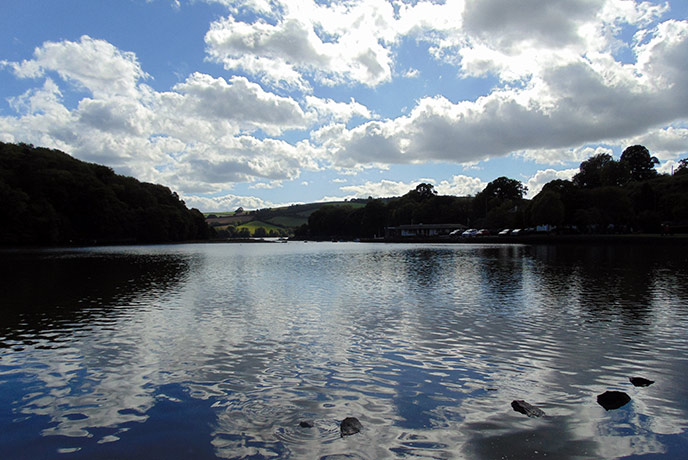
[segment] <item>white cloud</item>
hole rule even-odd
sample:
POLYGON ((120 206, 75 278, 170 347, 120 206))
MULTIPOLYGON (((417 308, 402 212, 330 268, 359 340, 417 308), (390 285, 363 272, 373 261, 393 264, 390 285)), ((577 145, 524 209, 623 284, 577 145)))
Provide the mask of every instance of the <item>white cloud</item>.
MULTIPOLYGON (((206 0, 226 5, 227 16, 211 23, 205 38, 208 59, 232 71, 222 76, 193 72, 167 91, 156 91, 145 83, 149 77, 135 55, 105 41, 85 36, 76 41, 46 42, 37 48, 32 58, 21 62, 0 61, 0 70, 9 70, 22 79, 37 79, 36 87, 7 100, 15 115, 0 114, 0 138, 59 148, 89 161, 101 162, 146 180, 165 183, 183 193, 223 194, 235 182, 255 183, 255 189, 297 179, 303 170, 335 169, 351 176, 367 168, 385 169, 394 164, 460 163, 467 166, 508 155, 550 166, 580 162, 592 155, 640 142, 665 163, 685 155, 688 136, 688 20, 664 20, 669 4, 626 0, 460 0, 404 2, 372 1, 206 0), (473 76, 494 78, 494 88, 481 95, 462 100, 431 93, 408 104, 409 111, 384 120, 360 101, 374 101, 378 88, 398 78, 431 77, 421 63, 401 62, 401 46, 416 39, 433 57, 455 67, 458 85, 469 85, 473 76), (332 99, 332 95, 358 90, 371 86, 355 98, 332 99)), ((354 186, 344 191, 358 196, 403 194, 416 185, 388 181, 354 186)), ((435 186, 457 196, 474 192, 484 185, 476 178, 458 176, 435 186)), ((533 178, 532 194, 549 168, 533 178)))
POLYGON ((258 182, 253 184, 248 187, 251 189, 272 189, 279 188, 283 187, 283 181, 279 180, 275 180, 277 181, 272 181, 268 183, 264 182, 258 182))
POLYGON ((84 34, 78 42, 65 41, 59 42, 47 42, 33 52, 35 59, 11 64, 17 76, 23 78, 35 78, 42 77, 46 71, 55 71, 64 79, 72 82, 80 87, 89 91, 96 97, 121 96, 136 97, 138 93, 137 87, 139 80, 149 77, 141 68, 134 54, 129 52, 122 52, 106 41, 94 39, 84 34))
POLYGON ((157 92, 146 85, 137 84, 137 79, 145 76, 133 54, 121 52, 108 43, 84 37, 79 42, 48 43, 35 51, 35 60, 4 64, 21 77, 40 78, 47 69, 55 72, 65 80, 58 82, 47 76, 42 86, 10 99, 8 104, 18 115, 0 117, 4 140, 29 142, 66 151, 78 158, 111 166, 121 173, 134 175, 143 180, 164 183, 182 192, 213 193, 226 189, 234 182, 251 182, 262 179, 273 181, 290 180, 298 177, 302 169, 317 170, 321 153, 306 142, 291 144, 280 139, 251 137, 255 131, 276 135, 290 129, 304 129, 322 117, 330 119, 347 119, 354 115, 366 116, 370 114, 365 107, 355 102, 343 103, 309 97, 309 112, 305 113, 295 100, 268 92, 243 77, 232 77, 229 81, 196 72, 167 92, 157 92), (67 89, 89 87, 93 96, 81 99, 73 110, 65 106, 61 86, 67 89), (119 78, 106 73, 96 62, 103 57, 106 64, 111 63, 121 74, 119 78), (83 72, 75 67, 75 61, 84 65, 83 72))
POLYGON ((370 196, 376 198, 400 196, 405 194, 416 187, 422 181, 407 183, 398 181, 384 180, 377 182, 368 182, 358 185, 341 186, 339 189, 347 194, 346 198, 366 198, 370 196))
POLYGON ((342 102, 337 102, 331 99, 323 99, 312 96, 306 96, 305 100, 308 108, 314 113, 314 119, 321 123, 326 120, 330 120, 334 122, 346 122, 355 117, 361 117, 367 119, 371 119, 374 115, 368 108, 352 99, 348 103, 342 102))
POLYGON ((241 196, 228 194, 223 196, 213 197, 208 197, 189 195, 184 195, 181 197, 189 208, 196 208, 204 212, 220 212, 230 210, 234 210, 240 207, 247 209, 261 209, 279 206, 257 197, 249 196, 241 196))
POLYGON ((420 76, 420 72, 418 69, 412 68, 408 68, 403 74, 404 77, 407 78, 417 78, 420 76))
POLYGON ((259 179, 267 179, 271 181, 293 180, 298 178, 302 169, 317 169, 317 163, 305 153, 307 148, 301 149, 281 140, 269 139, 260 140, 249 136, 228 137, 213 145, 201 144, 190 146, 174 160, 173 166, 169 172, 160 173, 167 183, 176 183, 182 185, 182 190, 195 193, 217 193, 227 188, 228 184, 239 182, 252 182, 259 179))
POLYGON ((662 162, 668 160, 686 157, 688 154, 688 127, 679 125, 677 126, 670 126, 650 131, 640 136, 629 139, 623 144, 627 146, 640 144, 648 148, 652 155, 657 157, 662 162))
POLYGON ((608 154, 613 156, 613 150, 605 146, 595 146, 583 145, 585 146, 567 149, 538 149, 526 150, 522 152, 518 152, 516 155, 528 160, 537 162, 541 164, 559 165, 572 162, 581 162, 593 156, 601 154, 608 154))
MULTIPOLYGON (((302 129, 306 127, 306 117, 298 104, 292 99, 266 92, 258 85, 238 76, 232 77, 228 83, 222 78, 214 78, 206 74, 194 73, 182 83, 175 85, 173 93, 165 93, 160 96, 160 105, 171 114, 181 114, 184 119, 190 117, 216 123, 227 123, 226 130, 241 130, 253 131, 259 128, 271 135, 279 135, 286 129, 302 129)), ((175 123, 184 122, 175 119, 175 123)))
POLYGON ((419 178, 414 181, 409 182, 385 180, 374 182, 368 181, 363 184, 355 185, 341 186, 340 190, 346 194, 345 198, 366 198, 370 196, 377 198, 401 196, 416 188, 420 183, 429 183, 434 186, 436 192, 440 195, 467 196, 476 194, 484 189, 487 183, 478 178, 461 175, 455 175, 449 180, 443 180, 438 183, 433 178, 419 178))
MULTIPOLYGON (((654 127, 684 119, 688 116, 688 70, 684 63, 688 61, 688 22, 671 21, 660 25, 647 44, 638 46, 638 64, 633 67, 632 80, 625 68, 620 68, 622 75, 617 79, 599 73, 594 64, 583 59, 564 65, 543 69, 523 87, 497 89, 477 100, 454 103, 441 96, 421 99, 409 115, 390 120, 372 121, 348 130, 338 125, 319 132, 313 138, 331 153, 336 164, 347 167, 359 164, 401 163, 406 164, 432 161, 473 162, 507 155, 513 152, 529 151, 531 156, 538 152, 569 151, 586 144, 601 143, 616 145, 632 133, 639 135, 652 131, 654 127)), ((552 162, 552 157, 542 157, 537 161, 552 162)))
POLYGON ((468 196, 473 196, 483 190, 487 185, 487 183, 478 178, 462 175, 457 175, 452 177, 451 181, 442 181, 435 186, 436 191, 441 195, 468 196))
POLYGON ((312 86, 307 79, 330 85, 351 81, 372 86, 391 80, 393 61, 388 43, 397 37, 392 28, 393 8, 391 4, 383 0, 354 3, 335 2, 331 7, 313 2, 275 2, 268 15, 264 3, 247 3, 243 6, 266 16, 251 23, 238 20, 232 15, 214 22, 205 37, 208 53, 211 59, 221 63, 229 70, 240 69, 273 84, 307 90, 312 86))
POLYGON ((560 179, 563 180, 571 180, 575 174, 579 172, 579 169, 575 168, 575 169, 558 170, 550 169, 542 170, 538 171, 528 179, 525 185, 528 187, 528 192, 525 198, 532 198, 538 194, 542 189, 544 185, 554 180, 560 179))

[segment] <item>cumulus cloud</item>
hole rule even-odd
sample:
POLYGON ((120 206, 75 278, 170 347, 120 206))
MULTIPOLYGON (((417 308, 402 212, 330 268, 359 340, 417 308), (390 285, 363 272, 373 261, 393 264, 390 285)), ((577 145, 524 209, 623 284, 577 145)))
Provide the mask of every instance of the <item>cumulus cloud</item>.
POLYGON ((370 196, 377 198, 399 196, 403 195, 414 189, 421 183, 429 183, 433 185, 438 194, 443 195, 465 196, 474 195, 484 189, 487 183, 478 178, 461 175, 455 175, 449 180, 443 180, 438 183, 431 178, 420 178, 414 181, 409 182, 385 180, 374 182, 369 181, 364 183, 365 184, 341 186, 340 190, 346 194, 346 198, 366 198, 370 196))
POLYGON ((661 162, 673 159, 682 158, 688 156, 688 127, 679 125, 677 126, 670 126, 653 130, 636 137, 626 140, 625 145, 644 145, 649 149, 652 155, 658 158, 661 162))
POLYGON ((366 2, 335 3, 330 7, 313 2, 277 2, 268 11, 262 3, 246 2, 244 6, 263 16, 252 22, 244 22, 231 15, 214 22, 205 37, 209 58, 221 63, 228 69, 240 69, 273 84, 307 90, 311 88, 310 79, 321 84, 333 85, 350 81, 370 86, 374 86, 391 79, 393 62, 390 48, 384 42, 394 40, 396 36, 391 25, 393 18, 393 6, 384 0, 375 0, 366 2))
POLYGON ((636 47, 639 62, 633 66, 633 77, 630 81, 626 69, 618 68, 624 74, 615 79, 599 72, 592 63, 583 59, 564 65, 542 69, 538 78, 530 80, 524 87, 496 89, 488 95, 473 101, 452 102, 441 96, 421 99, 409 115, 390 120, 374 121, 349 129, 331 130, 320 138, 339 164, 350 167, 353 162, 368 163, 414 163, 432 161, 473 162, 523 151, 531 152, 573 149, 581 145, 597 142, 614 145, 634 133, 646 133, 658 126, 688 117, 688 22, 673 22, 658 27, 649 43, 636 47))
POLYGON ((70 81, 98 97, 118 96, 136 97, 138 81, 148 77, 142 69, 133 53, 121 51, 111 44, 103 40, 94 39, 88 36, 82 36, 79 42, 64 41, 60 42, 47 42, 35 50, 34 59, 10 64, 16 75, 22 78, 36 78, 44 76, 47 71, 55 71, 64 79, 70 81))
POLYGON ((173 92, 160 95, 160 104, 169 114, 183 114, 184 118, 194 118, 216 123, 226 122, 228 126, 222 126, 226 131, 235 130, 253 131, 260 129, 271 135, 279 135, 286 129, 302 129, 306 127, 306 116, 297 102, 292 99, 266 92, 258 85, 243 77, 233 76, 229 82, 221 78, 214 78, 206 74, 194 73, 182 83, 176 85, 173 92))
POLYGON ((487 183, 476 177, 461 175, 455 175, 449 180, 444 180, 434 186, 437 192, 442 195, 467 196, 473 196, 483 190, 487 185, 487 183))
POLYGON ((542 170, 538 171, 528 179, 525 185, 528 187, 528 192, 525 198, 532 198, 538 194, 542 189, 544 185, 554 180, 571 180, 575 174, 579 172, 579 169, 575 168, 575 169, 558 170, 550 169, 542 170))
MULTIPOLYGON (((528 184, 532 196, 545 178, 567 173, 546 166, 568 167, 596 153, 616 151, 635 142, 645 145, 665 163, 686 155, 688 106, 688 20, 664 19, 670 4, 627 0, 464 0, 398 2, 386 1, 204 0, 226 5, 226 14, 209 24, 205 38, 207 58, 222 75, 194 71, 166 91, 156 91, 146 83, 151 79, 135 55, 103 40, 84 36, 76 41, 43 42, 29 59, 19 62, 0 61, 0 68, 22 79, 36 79, 36 87, 8 99, 13 115, 0 114, 0 138, 60 148, 88 161, 98 161, 145 180, 166 183, 184 194, 224 194, 235 182, 250 182, 257 188, 296 180, 303 170, 338 169, 343 175, 398 164, 459 163, 467 166, 508 155, 546 165, 528 184), (440 94, 420 93, 402 114, 382 117, 363 103, 377 98, 376 91, 398 78, 415 87, 419 79, 430 75, 421 61, 400 63, 404 45, 415 42, 443 65, 454 66, 458 85, 486 76, 496 84, 476 97, 457 99, 440 94), (351 99, 349 90, 364 88, 366 96, 351 99), (337 101, 332 95, 348 94, 337 101)), ((352 196, 386 196, 403 194, 417 184, 385 181, 341 189, 352 196)), ((474 194, 485 186, 477 177, 458 176, 435 185, 440 192, 457 195, 474 194)))
POLYGON ((422 181, 414 182, 407 182, 386 180, 382 180, 378 182, 365 182, 365 184, 341 186, 340 190, 346 194, 346 198, 366 198, 370 196, 376 198, 400 196, 415 188, 422 181))
POLYGON ((262 209, 276 206, 275 204, 257 197, 251 196, 241 196, 230 194, 214 197, 208 197, 189 195, 182 195, 181 197, 189 208, 195 208, 207 212, 219 212, 236 209, 240 207, 247 209, 262 209))
POLYGON ((314 115, 314 119, 320 120, 321 123, 326 120, 330 120, 334 122, 346 122, 355 117, 360 117, 365 119, 369 119, 375 116, 367 107, 357 102, 352 98, 349 103, 343 102, 337 102, 331 99, 324 99, 306 95, 305 99, 307 106, 314 115))
POLYGON ((103 163, 116 168, 118 172, 154 182, 163 182, 183 192, 208 193, 225 189, 235 182, 251 182, 263 179, 272 181, 289 180, 298 177, 302 169, 318 170, 321 154, 306 141, 292 144, 277 138, 255 136, 260 132, 276 136, 288 130, 302 130, 322 120, 347 120, 354 116, 369 117, 370 113, 364 106, 352 100, 344 103, 309 96, 303 103, 306 112, 296 100, 269 92, 244 77, 235 76, 227 80, 196 72, 166 92, 157 92, 139 81, 146 77, 133 54, 120 51, 107 42, 83 37, 77 42, 46 43, 35 51, 35 59, 18 63, 5 62, 4 66, 23 78, 44 78, 43 85, 7 100, 17 116, 0 116, 0 126, 5 141, 28 142, 61 149, 87 161, 103 163), (63 100, 63 92, 90 89, 90 97, 84 97, 70 110, 63 100), (59 82, 44 74, 48 69, 62 78, 59 82), (107 73, 102 65, 114 65, 107 73))

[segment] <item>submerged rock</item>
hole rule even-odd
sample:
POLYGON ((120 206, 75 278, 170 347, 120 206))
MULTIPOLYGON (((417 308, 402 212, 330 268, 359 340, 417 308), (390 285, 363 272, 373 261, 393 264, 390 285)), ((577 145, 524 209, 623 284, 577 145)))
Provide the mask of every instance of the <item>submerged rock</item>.
POLYGON ((630 377, 629 379, 632 384, 637 387, 646 387, 651 385, 656 382, 640 377, 630 377))
POLYGON ((313 421, 309 420, 302 420, 304 421, 300 421, 299 426, 303 428, 312 428, 315 426, 313 421))
POLYGON ((362 425, 358 419, 354 417, 347 417, 342 421, 340 425, 341 437, 352 435, 360 432, 362 428, 362 425))
POLYGON ((511 404, 513 410, 519 412, 528 416, 529 417, 540 417, 545 415, 545 412, 538 408, 539 407, 534 406, 523 400, 514 400, 511 404))
POLYGON ((627 404, 631 399, 629 395, 623 392, 619 391, 607 391, 597 396, 597 402, 608 411, 608 410, 612 410, 617 409, 627 404))

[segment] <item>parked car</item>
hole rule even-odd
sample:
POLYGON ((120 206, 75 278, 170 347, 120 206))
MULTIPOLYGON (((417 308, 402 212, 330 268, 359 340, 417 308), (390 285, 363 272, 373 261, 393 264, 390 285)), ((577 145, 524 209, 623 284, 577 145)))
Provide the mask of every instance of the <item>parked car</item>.
POLYGON ((476 236, 488 236, 490 235, 490 231, 486 229, 480 229, 476 234, 476 236))
POLYGON ((468 229, 462 233, 462 237, 471 237, 476 236, 476 235, 478 231, 477 229, 468 229))
POLYGON ((506 228, 504 229, 502 229, 498 234, 498 236, 506 236, 510 234, 511 230, 512 229, 506 228))
POLYGON ((510 235, 515 236, 517 236, 523 234, 523 230, 521 229, 515 229, 511 231, 510 235))

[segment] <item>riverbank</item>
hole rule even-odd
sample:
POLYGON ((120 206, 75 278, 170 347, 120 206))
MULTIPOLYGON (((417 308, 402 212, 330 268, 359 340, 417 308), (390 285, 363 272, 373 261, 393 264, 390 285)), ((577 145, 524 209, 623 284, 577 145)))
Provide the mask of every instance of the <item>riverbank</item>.
POLYGON ((434 243, 457 244, 528 244, 532 245, 541 244, 555 245, 566 244, 589 245, 623 245, 628 244, 669 245, 688 246, 688 234, 667 235, 655 234, 595 234, 573 235, 533 234, 518 236, 488 236, 451 238, 446 236, 434 237, 411 237, 376 239, 361 239, 361 242, 390 243, 434 243))

